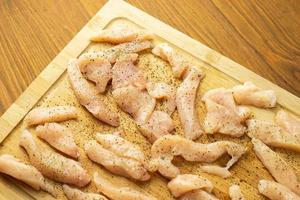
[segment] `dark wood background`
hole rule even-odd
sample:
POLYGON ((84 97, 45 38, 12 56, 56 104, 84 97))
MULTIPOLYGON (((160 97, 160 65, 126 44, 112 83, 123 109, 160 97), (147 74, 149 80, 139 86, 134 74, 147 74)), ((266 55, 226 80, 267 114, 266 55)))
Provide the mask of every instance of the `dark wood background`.
MULTIPOLYGON (((161 0, 127 0, 133 5, 145 11, 151 15, 167 23, 197 40, 228 57, 284 88, 294 94, 300 97, 300 0, 294 0, 161 0)), ((103 6, 106 0, 0 0, 0 115, 7 109, 43 69, 99 9, 103 6)))

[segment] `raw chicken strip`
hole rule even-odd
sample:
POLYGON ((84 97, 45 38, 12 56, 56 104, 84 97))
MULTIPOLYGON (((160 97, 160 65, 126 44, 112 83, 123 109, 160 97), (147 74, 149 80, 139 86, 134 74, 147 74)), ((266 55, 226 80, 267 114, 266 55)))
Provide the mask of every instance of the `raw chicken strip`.
POLYGON ((108 150, 93 140, 91 140, 86 143, 84 147, 85 151, 90 159, 95 162, 102 165, 103 166, 111 172, 119 175, 137 180, 144 181, 150 180, 150 176, 145 168, 142 163, 138 161, 133 159, 120 156, 113 152, 108 150))
POLYGON ((143 135, 147 138, 150 143, 154 143, 157 139, 163 136, 171 133, 175 128, 175 126, 172 119, 171 118, 167 113, 160 111, 154 111, 151 116, 149 120, 146 123, 139 126, 139 129, 143 135))
POLYGON ((112 94, 118 106, 124 111, 132 116, 135 121, 138 125, 141 125, 147 122, 151 115, 155 107, 156 102, 155 99, 150 96, 147 92, 148 91, 141 91, 137 88, 131 85, 130 86, 119 88, 113 91, 112 94))
POLYGON ((71 106, 55 106, 53 107, 39 107, 32 110, 28 113, 24 120, 29 126, 32 125, 43 124, 49 122, 59 122, 71 119, 77 118, 77 111, 75 107, 71 106))
POLYGON ((79 58, 80 65, 79 63, 80 69, 80 71, 85 74, 86 78, 96 84, 96 88, 99 93, 101 93, 105 92, 108 83, 112 78, 112 67, 110 63, 107 59, 102 58, 98 58, 93 60, 87 59, 88 60, 80 59, 79 58))
POLYGON ((139 40, 141 41, 145 40, 149 40, 153 39, 154 35, 148 31, 146 30, 133 30, 125 26, 120 26, 115 28, 109 29, 105 29, 100 31, 89 39, 94 42, 108 42, 113 44, 117 44, 121 43, 128 42, 135 40, 139 40))
POLYGON ((262 108, 270 108, 275 107, 276 103, 276 95, 274 91, 272 90, 263 90, 259 88, 251 82, 249 81, 242 84, 244 85, 239 85, 232 88, 233 95, 235 100, 238 104, 249 105, 251 105, 262 108))
POLYGON ((231 187, 230 185, 229 191, 229 195, 231 199, 232 200, 245 200, 245 199, 241 191, 239 186, 237 185, 232 185, 231 187))
POLYGON ((260 193, 267 197, 271 200, 300 200, 300 197, 298 196, 289 189, 286 187, 274 181, 262 180, 260 180, 258 185, 258 189, 260 193))
POLYGON ((196 175, 188 174, 183 174, 179 175, 170 181, 167 186, 168 186, 168 188, 171 192, 173 196, 177 198, 178 197, 182 196, 182 195, 190 192, 193 191, 201 189, 207 191, 207 192, 211 192, 213 188, 213 184, 207 179, 196 175))
POLYGON ((71 131, 67 128, 57 123, 45 123, 47 124, 37 126, 36 129, 37 136, 41 138, 47 142, 52 146, 58 150, 74 158, 78 158, 80 155, 79 149, 74 141, 74 139, 71 131))
POLYGON ((190 192, 186 194, 179 198, 179 200, 219 200, 219 199, 210 193, 207 192, 202 190, 197 190, 193 192, 190 192))
POLYGON ((135 53, 148 49, 152 47, 152 45, 150 41, 133 41, 131 42, 125 43, 117 45, 111 48, 101 51, 95 51, 89 52, 82 54, 79 58, 80 61, 81 59, 88 60, 93 60, 98 58, 102 58, 106 59, 111 63, 112 63, 116 62, 117 58, 122 55, 128 54, 135 53))
POLYGON ((200 167, 202 171, 206 172, 206 173, 215 175, 223 178, 227 178, 231 176, 232 175, 229 171, 230 165, 225 167, 221 167, 216 165, 205 164, 200 167))
POLYGON ((56 196, 54 186, 46 179, 43 176, 36 168, 30 165, 24 163, 18 159, 11 155, 5 154, 4 154, 0 156, 0 172, 11 176, 17 179, 22 181, 30 186, 36 190, 40 190, 41 189, 50 193, 51 195, 56 196))
POLYGON ((241 137, 245 132, 246 128, 241 123, 250 116, 250 112, 247 108, 243 107, 238 107, 236 106, 233 98, 232 93, 224 88, 219 88, 217 89, 212 89, 205 93, 202 99, 205 103, 207 111, 207 114, 204 121, 204 128, 206 133, 212 134, 217 132, 228 135, 236 137, 241 137))
POLYGON ((162 82, 158 83, 156 83, 148 82, 146 85, 147 90, 150 95, 151 96, 156 99, 165 99, 166 101, 167 106, 167 110, 166 112, 170 115, 173 113, 176 107, 176 89, 170 85, 167 84, 162 82))
POLYGON ((262 142, 260 140, 253 138, 252 141, 254 148, 253 148, 256 154, 259 159, 264 165, 275 179, 279 183, 284 185, 290 189, 297 194, 300 195, 300 184, 293 168, 288 165, 278 154, 273 151, 262 142))
POLYGON ((173 73, 176 78, 182 78, 182 77, 189 67, 190 65, 182 56, 166 43, 162 43, 157 45, 152 49, 152 53, 166 61, 168 61, 172 67, 172 69, 173 73))
POLYGON ((290 133, 294 136, 296 137, 300 137, 300 136, 297 135, 300 135, 300 120, 297 119, 290 114, 282 110, 278 112, 277 113, 275 119, 276 123, 284 130, 290 133))
POLYGON ((69 159, 55 152, 48 149, 44 148, 36 143, 32 135, 28 130, 24 130, 21 136, 20 140, 20 144, 26 151, 29 157, 30 162, 34 166, 45 176, 56 181, 69 184, 79 186, 77 187, 82 187, 86 185, 90 182, 90 178, 86 170, 77 162, 71 159, 69 159))
POLYGON ((138 55, 139 54, 127 54, 129 55, 121 56, 119 57, 113 67, 112 80, 112 86, 113 90, 131 85, 136 87, 142 90, 146 88, 146 80, 141 70, 136 66, 135 66, 133 62, 137 59, 138 55))
POLYGON ((254 138, 254 137, 261 140, 262 141, 266 144, 274 147, 278 147, 300 152, 300 134, 298 135, 294 135, 281 129, 280 127, 273 123, 267 121, 254 119, 251 119, 246 122, 248 127, 247 134, 249 137, 254 138))
POLYGON ((169 178, 173 178, 180 174, 179 170, 172 162, 174 156, 182 156, 185 160, 190 161, 205 162, 210 163, 215 161, 224 154, 228 153, 227 154, 231 156, 231 160, 228 161, 225 168, 228 169, 245 153, 247 149, 240 145, 233 142, 227 141, 220 141, 208 144, 196 143, 190 140, 184 138, 177 135, 167 135, 162 137, 155 141, 151 148, 151 165, 153 171, 157 170, 164 176, 169 178))
POLYGON ((92 114, 98 119, 104 122, 113 126, 118 126, 119 124, 119 118, 118 113, 110 109, 102 102, 100 98, 97 94, 98 93, 95 88, 92 87, 84 78, 79 69, 79 61, 75 59, 73 59, 69 62, 68 71, 67 69, 70 82, 71 85, 77 98, 81 105, 82 105, 92 114))
POLYGON ((156 198, 148 194, 146 194, 128 187, 123 187, 117 186, 113 184, 106 180, 102 177, 96 172, 94 175, 94 181, 99 191, 112 200, 157 200, 156 198))
POLYGON ((105 148, 111 151, 119 156, 132 159, 143 163, 147 162, 144 154, 138 146, 124 139, 120 136, 121 132, 116 132, 113 134, 102 134, 98 133, 96 136, 96 140, 105 148))
POLYGON ((86 193, 81 191, 81 190, 74 188, 71 187, 65 184, 64 183, 63 188, 64 194, 66 195, 67 199, 72 200, 108 200, 107 198, 99 194, 93 193, 86 193))
POLYGON ((196 96, 198 87, 201 79, 204 77, 204 73, 199 69, 195 67, 190 67, 192 68, 188 71, 186 76, 180 86, 177 90, 176 97, 176 103, 181 123, 183 125, 185 138, 193 140, 197 139, 199 136, 203 134, 203 131, 201 126, 199 120, 196 108, 196 96))

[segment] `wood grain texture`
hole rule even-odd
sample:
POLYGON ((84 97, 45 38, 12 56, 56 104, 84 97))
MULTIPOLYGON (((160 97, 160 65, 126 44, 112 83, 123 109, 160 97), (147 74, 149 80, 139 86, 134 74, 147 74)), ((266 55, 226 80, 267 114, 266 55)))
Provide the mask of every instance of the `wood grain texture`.
MULTIPOLYGON (((128 2, 176 28, 215 50, 250 69, 294 94, 300 97, 300 0, 279 0, 275 1, 269 0, 262 1, 256 0, 251 1, 193 0, 154 0, 150 1, 136 0, 129 0, 128 2)), ((1 0, 0 5, 0 84, 0 115, 6 110, 26 88, 43 69, 84 25, 104 4, 106 0, 57 0, 30 1, 22 0, 1 0)))
MULTIPOLYGON (((102 49, 101 44, 90 44, 89 37, 99 29, 106 27, 118 26, 125 23, 135 28, 142 27, 154 31, 156 36, 153 42, 156 44, 160 42, 168 42, 196 65, 202 67, 206 74, 206 78, 201 82, 197 98, 210 89, 226 86, 231 87, 246 80, 251 80, 261 87, 275 90, 278 96, 278 103, 275 109, 262 109, 252 108, 255 118, 272 121, 276 112, 280 109, 286 109, 293 112, 300 117, 300 99, 275 85, 204 45, 143 12, 123 2, 116 0, 110 0, 96 15, 68 44, 51 62, 12 105, 0 118, 0 126, 2 130, 0 134, 0 154, 9 153, 27 162, 27 157, 21 148, 17 148, 20 136, 26 125, 21 120, 32 107, 38 102, 38 106, 48 106, 68 104, 78 106, 81 124, 76 121, 66 122, 68 127, 72 127, 76 140, 82 149, 85 140, 93 137, 95 132, 109 131, 111 127, 101 124, 81 107, 72 93, 65 76, 61 76, 65 70, 69 59, 76 57, 81 53, 89 48, 96 49, 102 49), (2 142, 7 135, 10 135, 2 142), (51 87, 50 91, 46 91, 51 87)), ((222 199, 228 199, 228 187, 233 183, 240 183, 242 190, 246 195, 247 199, 265 199, 257 194, 257 181, 262 178, 271 179, 269 173, 263 168, 261 163, 256 159, 253 151, 249 151, 232 169, 233 177, 225 180, 221 178, 206 174, 199 171, 199 166, 188 163, 181 163, 181 169, 183 173, 193 173, 203 175, 213 181, 215 186, 214 192, 222 199)), ((165 81, 176 84, 171 71, 161 60, 145 51, 139 58, 138 66, 143 69, 149 81, 165 81)), ((155 195, 159 194, 161 200, 173 199, 166 188, 166 180, 157 176, 153 177, 150 185, 138 183, 139 187, 128 180, 111 178, 111 174, 104 170, 97 167, 93 170, 91 170, 90 161, 86 157, 80 161, 86 169, 93 171, 100 170, 106 178, 112 180, 116 183, 139 188, 155 195)), ((4 191, 4 196, 0 194, 0 199, 6 198, 11 199, 39 199, 47 200, 54 199, 42 192, 37 192, 15 181, 4 178, 0 180, 0 191, 4 191)), ((144 150, 145 154, 150 155, 150 145, 141 134, 137 134, 136 127, 129 116, 121 111, 122 119, 127 121, 120 127, 124 131, 126 139, 136 143, 144 150)), ((280 150, 275 150, 282 156, 295 168, 297 174, 300 174, 300 157, 293 153, 280 150)), ((205 109, 200 100, 196 102, 200 120, 203 121, 205 109)), ((250 140, 246 137, 237 139, 231 138, 226 139, 242 143, 251 149, 250 140)), ((176 126, 176 134, 182 134, 177 111, 173 116, 176 126)), ((202 137, 201 141, 206 143, 225 138, 217 136, 212 138, 202 137)), ((95 192, 95 186, 89 184, 88 191, 95 192)), ((108 96, 105 102, 111 104, 115 104, 108 96)), ((64 199, 61 191, 61 198, 64 199)), ((102 47, 107 48, 107 44, 102 47)))

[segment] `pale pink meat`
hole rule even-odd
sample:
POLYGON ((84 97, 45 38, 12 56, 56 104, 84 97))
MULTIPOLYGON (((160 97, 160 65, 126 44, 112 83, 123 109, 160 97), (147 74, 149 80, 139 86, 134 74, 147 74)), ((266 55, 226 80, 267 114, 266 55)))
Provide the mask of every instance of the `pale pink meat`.
POLYGON ((198 116, 196 106, 196 99, 198 87, 200 83, 200 81, 204 76, 203 72, 199 69, 195 67, 192 67, 187 73, 183 81, 180 86, 177 90, 176 97, 176 103, 180 119, 182 125, 184 130, 184 134, 187 139, 195 140, 196 139, 203 134, 203 132, 198 116))
POLYGON ((134 40, 140 40, 140 41, 153 39, 154 35, 149 31, 145 30, 134 30, 129 28, 129 27, 124 26, 120 26, 114 28, 101 30, 91 37, 90 40, 94 42, 107 42, 111 43, 116 44, 133 41, 134 40))
POLYGON ((151 116, 149 120, 145 123, 139 126, 139 129, 143 135, 147 138, 149 142, 153 143, 159 138, 165 135, 169 134, 174 130, 175 126, 172 119, 171 118, 167 113, 160 111, 154 111, 151 116))
POLYGON ((19 145, 23 147, 26 151, 29 157, 30 163, 40 171, 44 176, 54 180, 60 182, 77 186, 82 187, 88 184, 91 180, 86 170, 82 167, 80 163, 73 160, 65 157, 61 155, 42 146, 36 142, 32 135, 28 130, 24 130, 21 136, 19 145))
POLYGON ((28 113, 24 120, 29 126, 32 125, 43 124, 49 122, 59 122, 63 121, 77 118, 77 111, 75 107, 71 106, 55 106, 53 107, 39 107, 35 108, 28 113))
POLYGON ((109 108, 108 107, 108 106, 104 104, 98 95, 98 91, 87 82, 81 73, 79 67, 80 69, 79 61, 75 59, 73 59, 69 62, 68 71, 68 75, 70 82, 72 88, 80 104, 84 106, 90 113, 98 119, 104 122, 113 126, 118 126, 119 124, 119 117, 117 112, 109 108))
POLYGON ((72 132, 66 127, 57 123, 45 123, 47 124, 37 126, 36 129, 37 136, 41 138, 47 142, 52 146, 58 150, 74 158, 78 158, 80 155, 79 148, 76 144, 74 140, 72 132))

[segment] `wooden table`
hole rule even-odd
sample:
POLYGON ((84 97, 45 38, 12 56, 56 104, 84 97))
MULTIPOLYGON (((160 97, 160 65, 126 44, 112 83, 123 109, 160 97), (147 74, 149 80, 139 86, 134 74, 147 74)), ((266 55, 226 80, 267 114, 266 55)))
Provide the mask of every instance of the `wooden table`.
MULTIPOLYGON (((220 0, 128 0, 132 4, 201 42, 268 79, 300 97, 300 0, 254 0, 248 1, 232 0, 228 1, 220 0)), ((31 82, 96 12, 100 8, 105 4, 106 0, 45 0, 41 1, 35 0, 0 0, 0 115, 6 110, 26 88, 31 82)))

